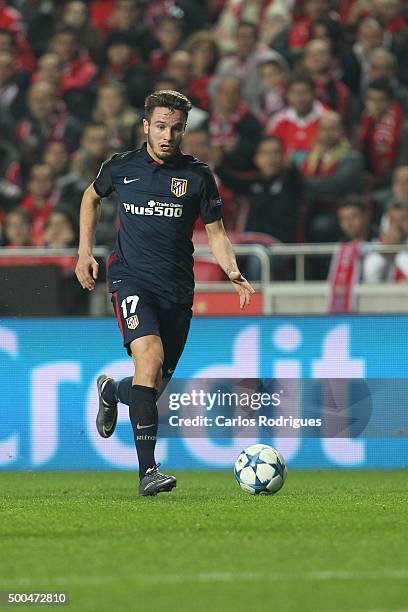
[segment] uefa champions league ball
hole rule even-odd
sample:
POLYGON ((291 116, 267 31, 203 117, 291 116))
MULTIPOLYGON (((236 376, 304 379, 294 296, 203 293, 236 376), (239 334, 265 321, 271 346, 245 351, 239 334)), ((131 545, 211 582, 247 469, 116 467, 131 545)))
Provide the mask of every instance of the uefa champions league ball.
POLYGON ((278 451, 270 446, 263 444, 255 444, 245 449, 239 456, 235 463, 234 472, 237 481, 240 487, 245 491, 253 495, 264 494, 276 494, 282 487, 287 475, 287 470, 284 458, 278 451))

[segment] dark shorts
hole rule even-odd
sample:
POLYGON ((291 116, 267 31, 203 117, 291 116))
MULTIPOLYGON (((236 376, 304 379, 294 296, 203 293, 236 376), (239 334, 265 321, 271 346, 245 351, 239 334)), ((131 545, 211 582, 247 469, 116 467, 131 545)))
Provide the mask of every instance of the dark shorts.
POLYGON ((192 313, 190 305, 171 302, 145 289, 138 288, 134 286, 124 286, 112 294, 112 301, 120 330, 123 338, 123 343, 129 355, 131 355, 130 344, 135 339, 148 335, 156 335, 161 338, 164 351, 164 359, 162 371, 163 378, 170 377, 175 369, 182 353, 187 339, 192 313))

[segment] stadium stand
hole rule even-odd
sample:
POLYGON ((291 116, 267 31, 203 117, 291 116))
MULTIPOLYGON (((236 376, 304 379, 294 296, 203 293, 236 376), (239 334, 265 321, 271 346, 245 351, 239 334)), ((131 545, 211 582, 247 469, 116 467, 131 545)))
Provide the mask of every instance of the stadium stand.
MULTIPOLYGON (((19 267, 24 263, 23 248, 73 248, 76 242, 81 194, 96 174, 102 161, 116 152, 140 146, 142 139, 143 98, 156 88, 172 87, 191 97, 193 109, 186 136, 186 151, 203 159, 214 171, 224 202, 225 224, 236 244, 259 245, 268 253, 270 279, 289 283, 302 276, 302 282, 324 282, 325 290, 352 295, 355 282, 392 283, 407 281, 405 263, 408 149, 407 129, 408 95, 408 8, 406 2, 388 4, 378 1, 356 2, 352 0, 207 0, 107 0, 81 1, 18 0, 0 3, 0 265, 11 265, 12 250, 19 248, 19 267), (395 246, 397 253, 371 253, 371 243, 395 246), (353 232, 353 214, 364 217, 364 231, 353 232), (313 244, 323 259, 312 262, 313 244), (318 243, 332 243, 323 254, 318 243), (346 289, 338 280, 347 276, 346 289), (296 267, 296 243, 300 243, 296 267)), ((109 252, 115 240, 116 204, 113 196, 104 200, 95 244, 109 252)), ((224 281, 223 275, 202 252, 196 262, 197 281, 224 281)), ((247 257, 246 274, 255 282, 260 280, 260 262, 247 257)), ((27 257, 28 274, 32 274, 32 250, 27 257)), ((354 310, 352 298, 339 309, 354 310)), ((88 312, 88 300, 82 300, 83 312, 88 312)), ((56 268, 68 274, 63 263, 56 268)), ((204 230, 198 221, 197 232, 204 230)))

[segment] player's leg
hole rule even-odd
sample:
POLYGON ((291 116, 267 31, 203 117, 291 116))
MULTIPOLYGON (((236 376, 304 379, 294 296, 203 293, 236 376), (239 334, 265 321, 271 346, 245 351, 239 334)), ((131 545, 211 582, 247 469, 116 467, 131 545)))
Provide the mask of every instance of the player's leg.
MULTIPOLYGON (((125 348, 131 357, 130 343, 136 338, 152 334, 159 335, 157 319, 155 312, 154 299, 149 292, 133 287, 122 287, 119 291, 112 294, 112 302, 125 348)), ((126 379, 123 385, 115 381, 107 374, 103 374, 98 377, 97 382, 99 401, 99 409, 96 421, 96 425, 100 435, 105 438, 110 437, 114 432, 117 420, 117 403, 125 399, 125 403, 129 406, 129 395, 133 382, 133 376, 126 379)))
MULTIPOLYGON (((179 304, 167 304, 160 309, 159 318, 159 331, 163 346, 164 352, 164 359, 161 380, 157 380, 157 399, 159 399, 172 377, 185 346, 190 326, 192 314, 191 310, 188 306, 179 304)), ((103 396, 106 401, 115 402, 119 401, 125 405, 129 405, 129 398, 130 392, 133 382, 133 377, 127 377, 117 382, 111 378, 107 382, 103 392, 103 396)))
POLYGON ((133 340, 130 345, 131 352, 135 367, 135 373, 132 386, 129 393, 129 411, 139 463, 139 473, 140 479, 139 494, 144 496, 151 495, 161 492, 169 491, 176 486, 176 477, 163 474, 158 470, 159 466, 156 462, 154 453, 156 444, 158 427, 157 392, 157 384, 160 379, 163 362, 163 347, 160 337, 152 335, 133 340))
POLYGON ((156 465, 154 454, 157 436, 158 422, 157 399, 157 382, 163 363, 163 349, 160 337, 156 335, 150 335, 134 339, 130 344, 130 349, 135 368, 135 372, 132 382, 132 386, 129 392, 129 410, 139 462, 139 474, 142 479, 146 471, 156 465))
POLYGON ((158 387, 158 398, 162 394, 172 377, 185 346, 189 332, 192 314, 191 308, 183 304, 168 304, 160 310, 159 323, 159 331, 163 346, 164 354, 164 358, 161 381, 158 387))

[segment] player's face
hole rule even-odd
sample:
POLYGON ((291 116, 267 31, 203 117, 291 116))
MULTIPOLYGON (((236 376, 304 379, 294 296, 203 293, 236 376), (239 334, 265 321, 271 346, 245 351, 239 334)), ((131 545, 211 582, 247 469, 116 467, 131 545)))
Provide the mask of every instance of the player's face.
POLYGON ((150 121, 143 119, 144 132, 147 137, 147 145, 149 154, 158 162, 164 162, 174 156, 179 150, 186 124, 186 118, 182 111, 161 107, 156 107, 153 111, 150 121))

